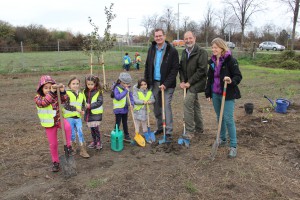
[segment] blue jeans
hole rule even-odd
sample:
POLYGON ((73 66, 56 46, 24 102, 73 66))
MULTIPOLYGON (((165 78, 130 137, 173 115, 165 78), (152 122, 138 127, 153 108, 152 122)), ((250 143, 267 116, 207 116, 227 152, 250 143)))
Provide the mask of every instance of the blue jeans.
POLYGON ((84 142, 84 138, 82 128, 82 122, 81 118, 67 118, 68 121, 71 127, 72 132, 71 136, 71 140, 72 142, 76 141, 76 133, 77 131, 78 138, 80 143, 83 143, 84 142))
MULTIPOLYGON (((235 101, 233 100, 226 100, 224 106, 223 118, 221 127, 220 138, 221 140, 226 141, 226 128, 227 128, 230 139, 230 147, 236 147, 237 145, 236 128, 234 118, 234 109, 235 101)), ((222 95, 220 95, 213 93, 212 98, 214 109, 217 115, 217 120, 219 121, 222 98, 222 95)))

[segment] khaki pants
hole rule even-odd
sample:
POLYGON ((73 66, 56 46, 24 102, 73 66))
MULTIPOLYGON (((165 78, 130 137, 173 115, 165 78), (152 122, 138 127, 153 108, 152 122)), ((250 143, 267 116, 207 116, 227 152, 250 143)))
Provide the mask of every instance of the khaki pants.
POLYGON ((186 131, 190 133, 199 132, 201 133, 203 130, 203 120, 201 112, 201 109, 198 97, 198 93, 191 93, 188 89, 187 92, 184 102, 184 115, 186 127, 186 131))
POLYGON ((136 124, 135 128, 137 132, 141 134, 139 131, 140 123, 142 126, 143 133, 147 132, 147 121, 135 120, 135 126, 136 124))

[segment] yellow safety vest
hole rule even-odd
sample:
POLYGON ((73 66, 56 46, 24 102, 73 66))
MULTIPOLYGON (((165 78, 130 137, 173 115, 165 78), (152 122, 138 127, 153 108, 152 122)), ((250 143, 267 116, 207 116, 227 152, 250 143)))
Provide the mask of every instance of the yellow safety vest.
POLYGON ((141 56, 137 56, 136 59, 137 64, 138 63, 141 62, 141 56))
MULTIPOLYGON (((120 100, 116 100, 114 97, 113 101, 113 109, 115 109, 124 108, 126 104, 126 96, 124 97, 120 100)), ((117 89, 118 89, 120 93, 124 91, 120 88, 118 86, 117 89)))
MULTIPOLYGON (((145 97, 144 94, 140 91, 137 92, 138 96, 139 99, 144 101, 148 101, 151 97, 152 93, 153 92, 149 90, 146 95, 145 97)), ((134 110, 139 110, 145 106, 146 105, 135 105, 134 108, 134 110)))
POLYGON ((40 120, 41 125, 44 127, 53 127, 54 125, 54 117, 56 116, 56 112, 57 111, 53 110, 53 108, 51 104, 46 107, 41 108, 37 106, 38 116, 40 120))
MULTIPOLYGON (((101 106, 97 108, 91 109, 91 113, 94 114, 102 114, 103 112, 103 107, 101 104, 101 106)), ((91 104, 97 102, 97 99, 100 94, 99 90, 92 98, 91 100, 91 104)), ((84 94, 84 99, 87 105, 87 100, 85 95, 84 94)))
MULTIPOLYGON (((71 91, 66 91, 66 92, 70 99, 70 104, 71 106, 75 106, 76 108, 81 110, 82 106, 82 104, 84 99, 83 95, 84 96, 81 92, 79 92, 77 100, 75 94, 71 91)), ((63 116, 64 118, 75 117, 81 118, 81 116, 79 112, 75 111, 71 111, 67 110, 64 108, 63 109, 63 116)))

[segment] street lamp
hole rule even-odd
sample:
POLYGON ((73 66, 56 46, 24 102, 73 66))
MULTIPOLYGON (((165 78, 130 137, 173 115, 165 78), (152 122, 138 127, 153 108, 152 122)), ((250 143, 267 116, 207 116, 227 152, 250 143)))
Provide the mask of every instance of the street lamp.
POLYGON ((179 40, 179 5, 184 4, 190 4, 188 3, 178 3, 178 15, 177 28, 177 40, 179 40))
POLYGON ((129 20, 132 19, 136 19, 134 18, 127 18, 127 41, 129 46, 129 20))

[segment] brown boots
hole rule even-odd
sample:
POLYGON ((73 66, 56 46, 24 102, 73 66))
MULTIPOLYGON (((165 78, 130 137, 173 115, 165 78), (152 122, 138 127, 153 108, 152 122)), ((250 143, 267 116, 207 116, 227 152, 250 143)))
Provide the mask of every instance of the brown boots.
POLYGON ((80 145, 80 156, 82 156, 84 158, 89 158, 90 157, 86 150, 86 144, 84 143, 80 145))

